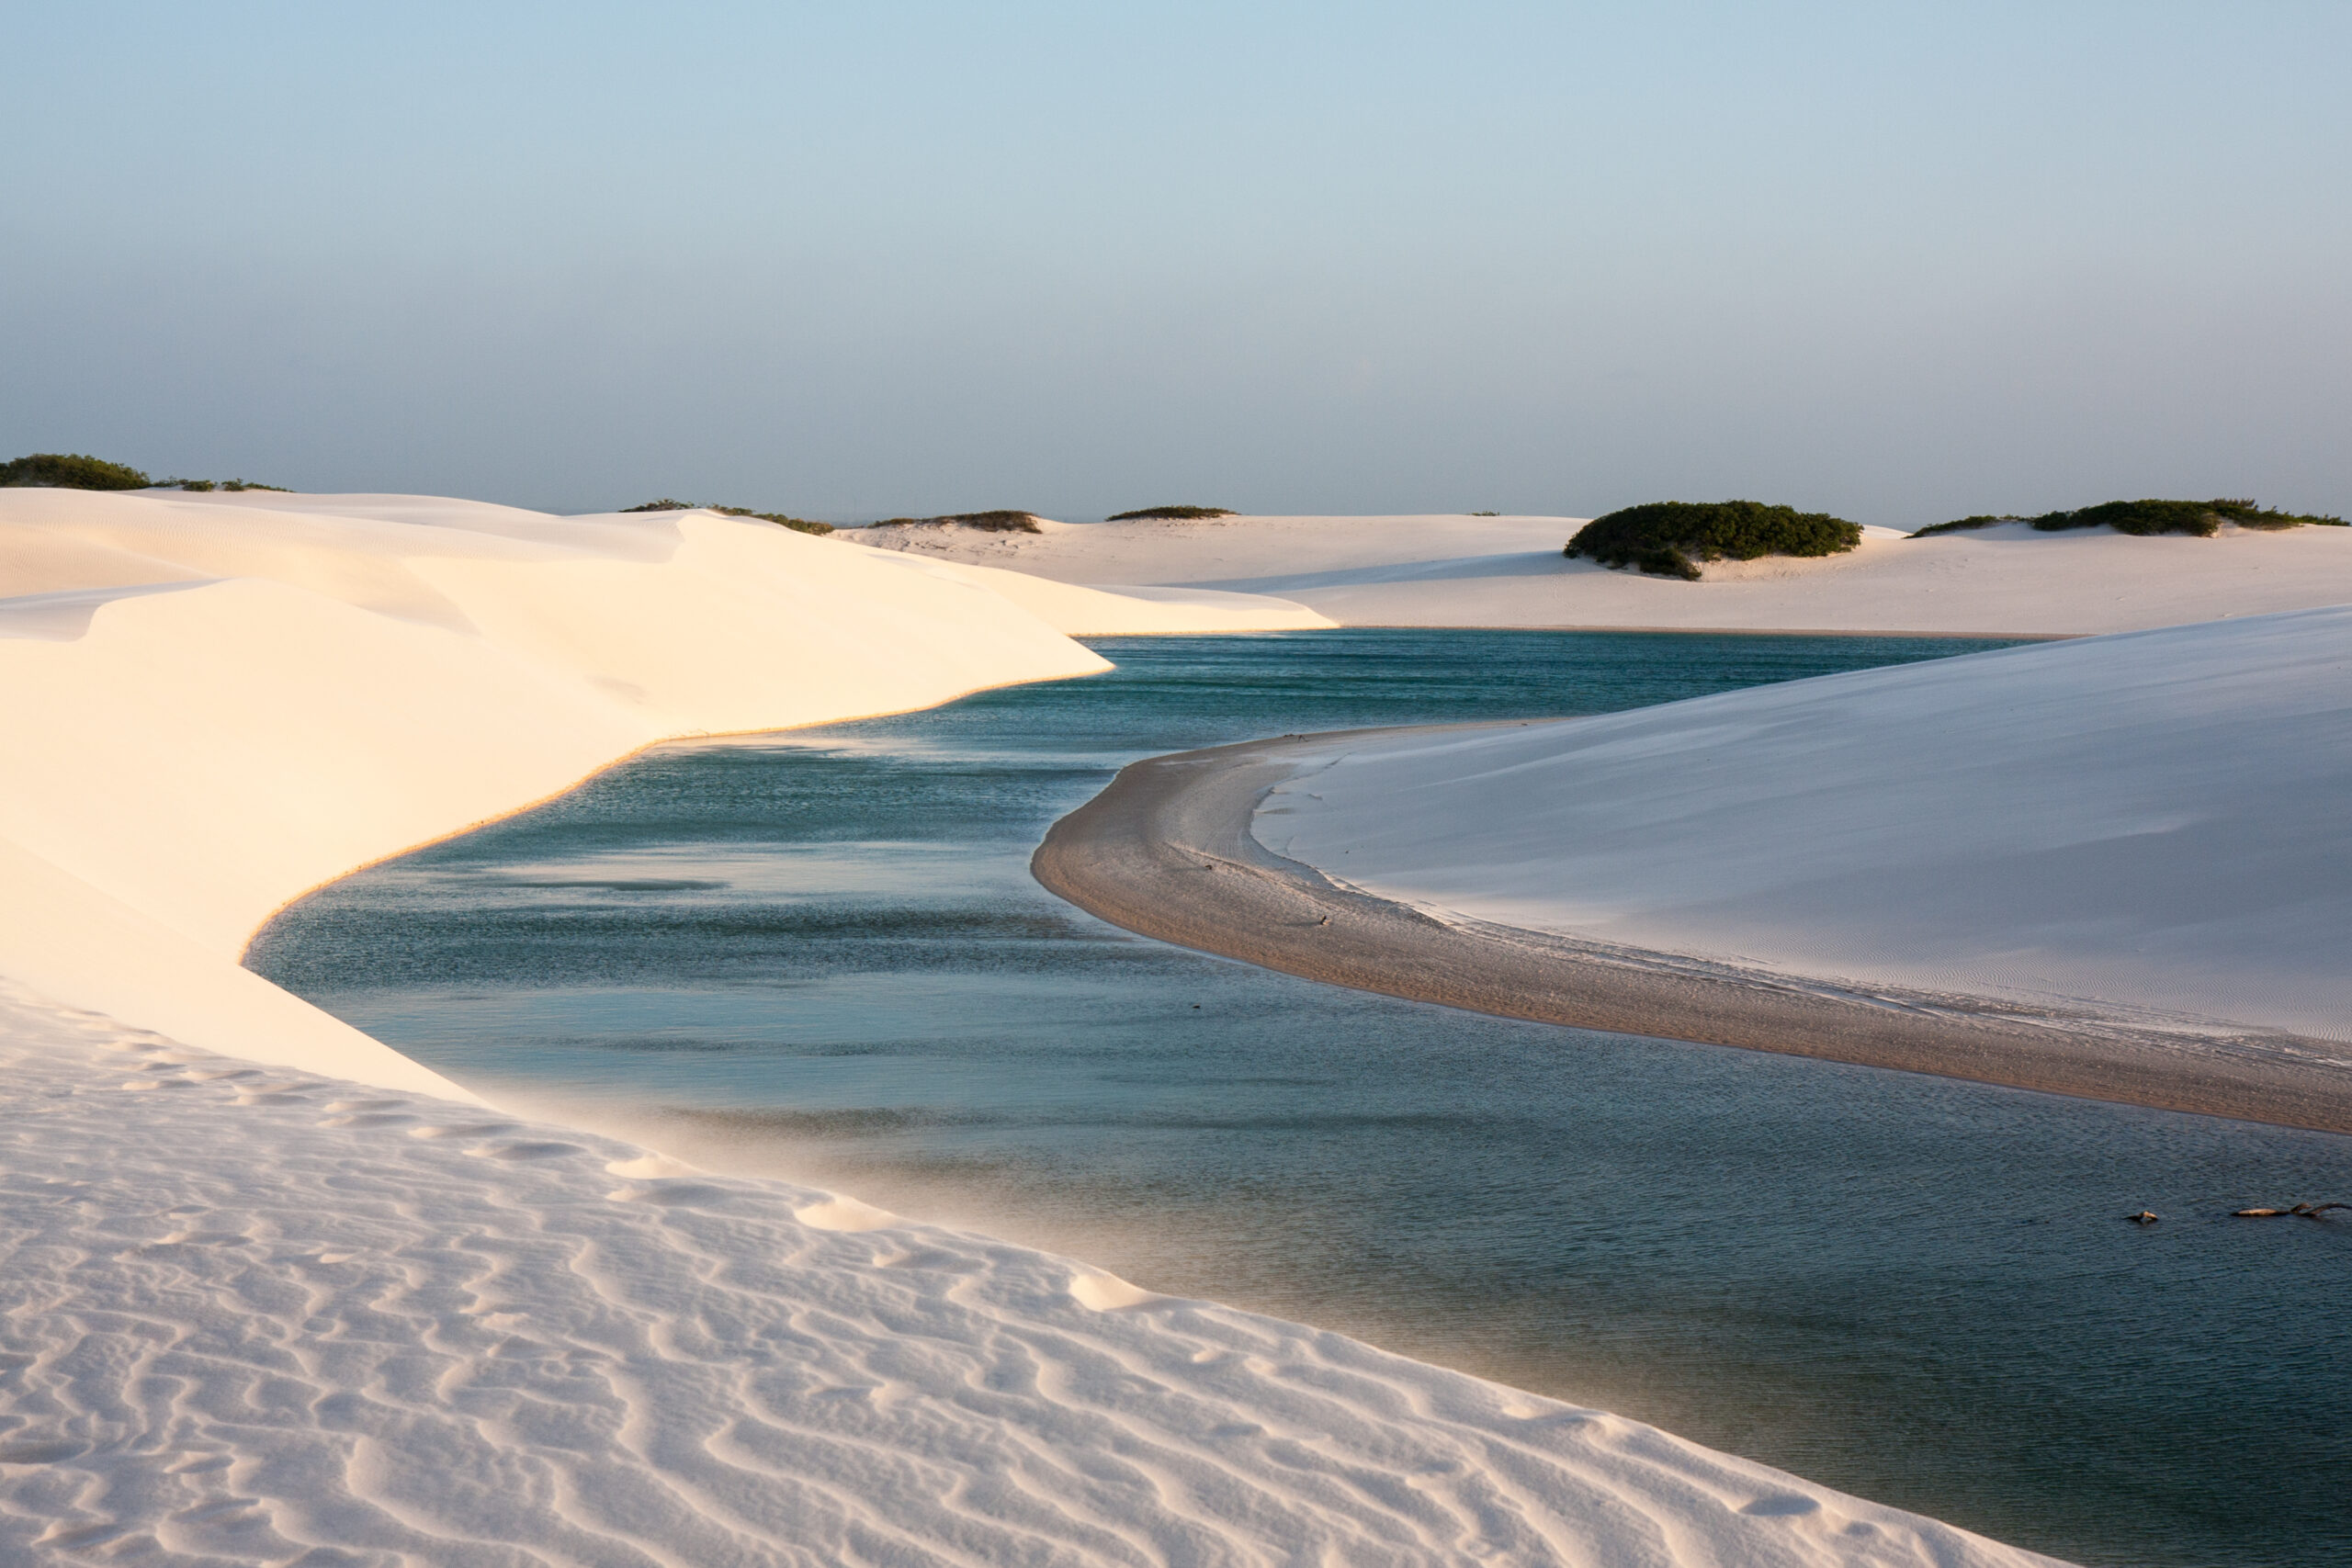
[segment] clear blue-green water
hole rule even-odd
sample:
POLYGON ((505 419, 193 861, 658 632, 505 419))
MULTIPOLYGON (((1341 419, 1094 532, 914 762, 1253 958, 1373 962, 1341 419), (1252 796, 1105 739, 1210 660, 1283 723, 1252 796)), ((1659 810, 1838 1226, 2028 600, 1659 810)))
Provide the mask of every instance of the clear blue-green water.
POLYGON ((890 1208, 1077 1253, 1157 1290, 1218 1299, 1345 1330, 1399 1351, 1650 1420, 1690 1438, 2054 1554, 2098 1564, 2331 1564, 2352 1562, 2352 1223, 2229 1220, 2245 1204, 2352 1197, 2352 1139, 2084 1102, 1833 1064, 1495 1020, 1319 986, 1128 936, 1044 894, 1025 870, 1043 830, 1135 757, 1274 732, 1612 710, 1761 682, 1965 651, 1940 640, 1351 630, 1258 637, 1106 640, 1115 673, 981 694, 925 714, 645 754, 548 807, 336 884, 288 912, 255 944, 253 967, 458 1078, 650 1139, 707 1163, 823 1182, 890 1208))

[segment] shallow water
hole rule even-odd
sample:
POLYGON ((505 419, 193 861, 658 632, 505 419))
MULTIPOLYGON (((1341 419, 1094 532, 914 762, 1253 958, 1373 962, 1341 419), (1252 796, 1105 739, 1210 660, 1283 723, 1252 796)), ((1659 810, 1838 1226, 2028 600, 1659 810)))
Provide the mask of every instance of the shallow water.
POLYGON ((646 754, 544 808, 334 885, 276 921, 251 956, 256 969, 459 1079, 651 1139, 705 1163, 825 1181, 881 1205, 1074 1252, 1155 1289, 1256 1306, 1558 1396, 1601 1404, 1849 1490, 2086 1563, 2317 1563, 2352 1561, 2352 1371, 2335 1332, 2352 1296, 2352 1223, 2228 1220, 2245 1204, 2352 1196, 2352 1140, 2084 1102, 1818 1062, 1487 1019, 1313 984, 1130 937, 1044 894, 1024 866, 1042 830, 1136 756, 1286 730, 1602 711, 1775 680, 1962 651, 1968 644, 1898 639, 1356 631, 1257 637, 1109 640, 1114 674, 985 694, 927 714, 646 754), (2143 1231, 2119 1217, 2145 1207, 2165 1217, 2143 1231))

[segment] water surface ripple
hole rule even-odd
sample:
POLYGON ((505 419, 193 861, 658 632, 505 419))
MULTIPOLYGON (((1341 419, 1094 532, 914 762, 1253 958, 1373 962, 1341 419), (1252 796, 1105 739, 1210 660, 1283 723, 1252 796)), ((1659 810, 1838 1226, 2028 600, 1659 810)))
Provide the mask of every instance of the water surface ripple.
POLYGON ((287 912, 255 943, 253 967, 455 1077, 723 1166, 825 1182, 881 1205, 1078 1254, 1155 1289, 1261 1308, 1551 1394, 1604 1405, 1839 1487, 2089 1564, 2316 1564, 2352 1562, 2352 1371, 2337 1334, 2352 1300, 2352 1223, 2229 1220, 2246 1204, 2352 1197, 2352 1140, 1775 1056, 1495 1020, 1333 988, 1130 937, 1044 894, 1024 866, 1044 829, 1134 757, 1261 735, 1354 726, 1600 712, 1773 681, 1963 651, 1972 645, 1906 639, 1356 630, 1250 637, 1109 639, 1110 675, 987 693, 926 714, 647 753, 545 807, 338 883, 287 912))

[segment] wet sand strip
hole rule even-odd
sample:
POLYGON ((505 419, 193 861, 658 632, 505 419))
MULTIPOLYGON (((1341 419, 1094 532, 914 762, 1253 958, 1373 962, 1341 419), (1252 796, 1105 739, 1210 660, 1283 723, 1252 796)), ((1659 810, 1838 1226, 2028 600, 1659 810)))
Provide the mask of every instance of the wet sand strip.
POLYGON ((1255 741, 1145 760, 1126 767, 1102 794, 1054 825, 1032 859, 1033 874, 1050 891, 1109 922, 1147 936, 1331 984, 1505 1017, 1887 1067, 2071 1096, 2352 1134, 2352 1070, 2301 1055, 2341 1056, 2340 1046, 2272 1034, 2201 1037, 1990 999, 1840 986, 1498 926, 1440 921, 1404 905, 1336 885, 1312 867, 1272 853, 1250 832, 1254 810, 1273 786, 1354 742, 1389 731, 1363 730, 1255 741))

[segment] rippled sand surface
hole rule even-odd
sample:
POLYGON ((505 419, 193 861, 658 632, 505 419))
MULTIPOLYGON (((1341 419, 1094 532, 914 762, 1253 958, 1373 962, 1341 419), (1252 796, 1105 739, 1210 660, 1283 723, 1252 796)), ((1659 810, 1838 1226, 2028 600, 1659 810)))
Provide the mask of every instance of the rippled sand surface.
POLYGON ((800 1187, 705 1176, 610 1140, 194 1052, 97 1020, 13 1000, 0 1008, 0 1543, 7 1561, 386 1564, 927 1562, 2008 1564, 2047 1561, 1686 1443, 1653 1428, 1392 1357, 1341 1337, 1145 1291, 1049 1255, 921 1224, 800 1187))

